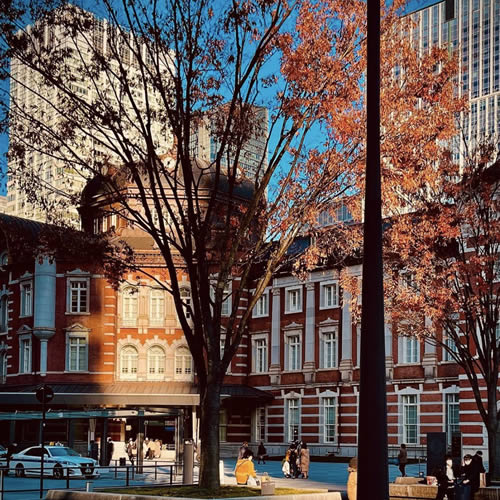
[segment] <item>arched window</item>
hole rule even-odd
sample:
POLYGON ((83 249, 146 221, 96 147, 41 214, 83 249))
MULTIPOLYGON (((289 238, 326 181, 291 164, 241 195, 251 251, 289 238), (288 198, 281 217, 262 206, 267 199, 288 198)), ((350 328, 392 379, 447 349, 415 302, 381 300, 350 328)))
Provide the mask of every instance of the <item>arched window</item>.
POLYGON ((154 325, 163 325, 164 321, 165 313, 165 298, 163 290, 154 289, 151 291, 150 302, 150 323, 154 325))
POLYGON ((191 306, 191 293, 189 288, 181 288, 180 291, 180 296, 182 301, 184 305, 184 312, 187 320, 191 318, 190 310, 191 306))
POLYGON ((121 378, 133 379, 137 379, 138 355, 138 351, 134 346, 129 345, 122 347, 120 355, 121 378))
POLYGON ((191 353, 187 347, 181 347, 176 350, 175 357, 175 378, 180 379, 191 380, 193 372, 193 363, 191 353))
POLYGON ((7 332, 8 330, 8 296, 4 294, 0 300, 0 331, 3 332, 7 332))
POLYGON ((152 379, 157 378, 162 378, 165 372, 165 351, 159 346, 153 346, 148 350, 147 355, 148 374, 148 378, 152 379))
POLYGON ((138 308, 138 290, 133 287, 128 287, 123 290, 123 311, 122 313, 123 323, 127 325, 135 325, 136 323, 138 308))

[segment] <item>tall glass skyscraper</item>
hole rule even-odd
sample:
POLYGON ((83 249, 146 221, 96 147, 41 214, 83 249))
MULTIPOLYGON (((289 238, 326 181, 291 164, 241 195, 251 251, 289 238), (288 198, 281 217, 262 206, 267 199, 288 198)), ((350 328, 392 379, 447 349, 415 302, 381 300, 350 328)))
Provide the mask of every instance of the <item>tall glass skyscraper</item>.
POLYGON ((500 130, 500 0, 455 0, 455 16, 451 21, 445 21, 445 1, 438 2, 409 14, 415 24, 412 35, 413 42, 423 54, 434 46, 448 46, 459 58, 459 72, 457 76, 457 93, 467 98, 469 102, 469 112, 462 113, 460 124, 463 141, 457 141, 455 148, 456 160, 463 156, 465 144, 472 145, 481 138, 491 137, 498 141, 500 130))

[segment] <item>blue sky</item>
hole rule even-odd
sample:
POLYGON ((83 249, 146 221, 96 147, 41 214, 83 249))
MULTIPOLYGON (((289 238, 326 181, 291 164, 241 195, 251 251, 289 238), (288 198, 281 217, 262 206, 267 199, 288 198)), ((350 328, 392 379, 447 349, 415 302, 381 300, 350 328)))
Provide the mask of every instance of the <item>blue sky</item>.
MULTIPOLYGON (((0 195, 6 195, 6 175, 7 165, 6 154, 8 147, 8 136, 5 134, 0 134, 0 170, 1 174, 0 181, 0 195)), ((407 7, 406 12, 410 12, 421 9, 437 2, 441 0, 410 0, 407 7)), ((0 91, 1 99, 4 99, 7 95, 1 90, 7 87, 7 82, 0 82, 0 91)))

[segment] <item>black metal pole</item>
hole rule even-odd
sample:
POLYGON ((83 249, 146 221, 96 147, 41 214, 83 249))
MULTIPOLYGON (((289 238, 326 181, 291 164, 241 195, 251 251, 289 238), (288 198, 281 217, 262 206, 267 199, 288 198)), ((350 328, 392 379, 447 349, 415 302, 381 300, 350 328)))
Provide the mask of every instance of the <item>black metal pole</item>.
POLYGON ((42 402, 42 419, 40 431, 40 444, 41 448, 40 452, 41 458, 40 481, 40 499, 44 498, 43 497, 43 492, 44 470, 44 432, 46 412, 46 403, 44 398, 42 402))
POLYGON ((357 500, 388 500, 387 419, 385 366, 382 237, 381 193, 380 150, 380 0, 367 0, 367 136, 363 268, 362 297, 360 385, 358 442, 358 467, 357 500))

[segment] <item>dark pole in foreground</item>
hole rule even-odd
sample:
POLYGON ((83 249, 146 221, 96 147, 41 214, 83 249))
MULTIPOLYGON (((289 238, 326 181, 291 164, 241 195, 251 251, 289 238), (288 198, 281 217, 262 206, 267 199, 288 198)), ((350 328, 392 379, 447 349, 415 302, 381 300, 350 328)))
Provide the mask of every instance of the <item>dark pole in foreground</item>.
POLYGON ((361 340, 360 384, 358 443, 358 467, 357 500, 388 500, 387 423, 385 361, 382 239, 381 194, 380 150, 380 0, 367 0, 367 146, 364 229, 361 340))
POLYGON ((41 384, 37 389, 35 394, 37 399, 42 405, 42 418, 40 426, 40 457, 41 461, 40 468, 40 499, 44 498, 43 497, 44 465, 44 435, 46 416, 46 404, 50 402, 54 397, 54 393, 51 387, 45 384, 41 384))

